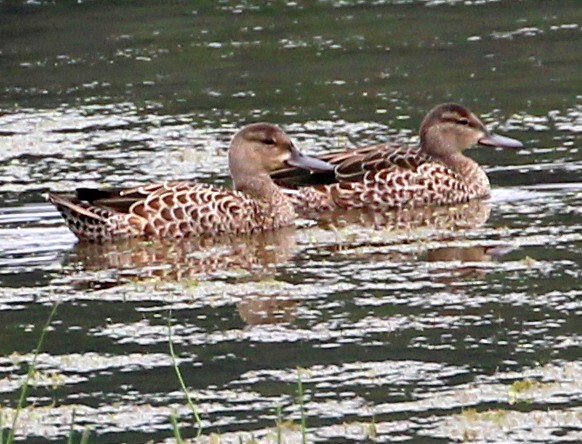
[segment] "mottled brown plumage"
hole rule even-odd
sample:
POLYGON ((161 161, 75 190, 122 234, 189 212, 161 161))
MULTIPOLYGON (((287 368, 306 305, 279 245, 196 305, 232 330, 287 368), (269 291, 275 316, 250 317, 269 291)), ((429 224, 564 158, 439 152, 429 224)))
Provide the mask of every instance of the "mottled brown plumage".
POLYGON ((287 196, 273 182, 269 175, 271 171, 287 165, 314 170, 332 169, 324 162, 304 156, 295 147, 287 135, 278 127, 263 122, 246 126, 234 136, 229 149, 229 165, 236 191, 211 185, 181 181, 160 183, 131 188, 109 189, 78 189, 74 196, 49 193, 49 199, 61 213, 70 229, 80 240, 101 241, 137 237, 175 237, 210 235, 225 233, 248 233, 263 230, 272 230, 291 224, 295 217, 295 211, 287 196))
POLYGON ((365 147, 342 152, 326 154, 320 158, 336 166, 334 173, 317 174, 309 177, 294 169, 286 169, 275 172, 271 175, 291 198, 296 209, 304 214, 338 209, 364 208, 376 211, 404 207, 419 207, 429 205, 451 205, 488 197, 490 192, 490 185, 486 174, 476 162, 464 155, 463 151, 476 144, 514 148, 519 148, 523 145, 516 140, 490 133, 476 115, 458 104, 442 104, 430 111, 420 126, 420 147, 401 146, 389 143, 365 147))

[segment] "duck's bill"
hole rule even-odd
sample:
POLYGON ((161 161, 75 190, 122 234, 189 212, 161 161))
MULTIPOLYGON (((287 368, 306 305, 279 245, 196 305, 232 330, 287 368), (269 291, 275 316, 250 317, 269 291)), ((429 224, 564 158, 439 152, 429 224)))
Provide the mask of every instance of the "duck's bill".
POLYGON ((506 148, 511 148, 518 149, 523 147, 523 144, 518 140, 495 134, 491 133, 479 139, 478 143, 482 145, 506 148))
POLYGON ((329 163, 313 157, 308 156, 303 154, 296 148, 292 147, 291 153, 291 157, 286 161, 287 165, 307 170, 314 172, 331 172, 335 170, 335 166, 329 163))

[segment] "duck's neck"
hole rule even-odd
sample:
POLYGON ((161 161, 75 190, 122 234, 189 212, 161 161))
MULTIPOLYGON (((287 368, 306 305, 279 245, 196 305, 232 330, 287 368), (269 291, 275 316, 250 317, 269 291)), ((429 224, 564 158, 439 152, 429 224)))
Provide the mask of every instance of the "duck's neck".
POLYGON ((273 181, 269 175, 265 173, 260 173, 250 176, 250 175, 234 181, 234 185, 236 190, 243 192, 257 200, 265 202, 269 204, 277 210, 293 208, 291 203, 288 198, 278 186, 273 181))
POLYGON ((459 152, 443 155, 437 157, 440 161, 458 174, 470 189, 474 190, 475 194, 479 196, 484 196, 489 194, 490 185, 489 180, 486 174, 479 164, 473 160, 459 152))
POLYGON ((489 196, 490 187, 489 182, 486 174, 477 162, 465 156, 462 152, 457 149, 459 142, 456 138, 454 133, 445 131, 437 126, 430 127, 426 129, 424 123, 421 129, 421 150, 430 156, 438 160, 445 165, 458 174, 459 178, 466 186, 470 193, 472 198, 489 196))
POLYGON ((478 164, 473 160, 459 152, 447 154, 436 156, 440 161, 456 172, 460 174, 465 177, 471 175, 475 169, 480 169, 478 164))

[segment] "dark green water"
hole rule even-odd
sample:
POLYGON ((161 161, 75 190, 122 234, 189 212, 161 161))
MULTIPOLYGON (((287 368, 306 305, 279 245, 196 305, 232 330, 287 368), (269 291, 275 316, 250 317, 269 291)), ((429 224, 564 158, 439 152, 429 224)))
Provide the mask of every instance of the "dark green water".
MULTIPOLYGON (((581 281, 582 248, 581 55, 580 1, 403 1, 225 2, 0 2, 0 350, 0 413, 4 426, 12 420, 26 369, 53 304, 59 302, 19 424, 17 437, 27 442, 65 442, 75 412, 75 429, 92 431, 90 442, 166 442, 174 439, 169 416, 176 410, 184 438, 197 435, 169 355, 168 316, 171 310, 172 338, 186 385, 202 415, 205 439, 218 432, 224 442, 275 442, 276 407, 281 407, 283 420, 299 423, 300 411, 296 397, 298 370, 302 376, 309 442, 574 442, 582 440, 581 281), (282 125, 306 152, 415 137, 421 117, 435 104, 447 101, 463 102, 495 130, 524 142, 526 148, 517 152, 480 148, 470 154, 487 169, 494 189, 490 202, 458 209, 467 223, 463 229, 442 225, 392 231, 354 224, 339 228, 299 221, 298 228, 221 245, 137 243, 102 247, 80 247, 42 195, 48 190, 67 190, 79 186, 126 185, 173 178, 227 182, 226 147, 237 127, 262 119, 282 125)), ((285 442, 300 442, 299 428, 285 424, 285 442)))

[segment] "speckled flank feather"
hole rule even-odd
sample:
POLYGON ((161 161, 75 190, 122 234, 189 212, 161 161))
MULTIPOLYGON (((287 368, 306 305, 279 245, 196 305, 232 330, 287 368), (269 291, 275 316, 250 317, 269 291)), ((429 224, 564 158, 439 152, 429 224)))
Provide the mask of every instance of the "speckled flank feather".
POLYGON ((521 143, 515 140, 489 133, 482 123, 472 112, 457 104, 444 104, 436 107, 427 114, 421 126, 421 143, 419 147, 398 146, 390 143, 365 147, 343 152, 326 154, 320 158, 336 166, 334 173, 318 177, 318 182, 298 171, 288 169, 275 172, 271 175, 277 184, 283 188, 299 213, 306 215, 338 209, 366 209, 377 211, 405 207, 418 207, 430 205, 453 205, 488 197, 490 193, 490 184, 487 176, 477 163, 464 155, 462 151, 476 144, 514 148, 522 147, 521 143))
POLYGON ((165 182, 132 189, 132 194, 137 192, 144 197, 131 205, 126 214, 59 195, 50 194, 49 199, 61 213, 70 229, 79 239, 85 239, 101 241, 134 237, 182 237, 196 235, 215 235, 221 233, 249 233, 260 230, 271 230, 291 224, 295 217, 294 209, 285 196, 279 190, 274 190, 273 197, 270 201, 255 199, 242 192, 225 189, 209 185, 184 182, 165 182))
POLYGON ((270 171, 283 167, 288 162, 300 168, 333 169, 327 163, 302 155, 279 127, 265 123, 250 124, 237 133, 233 139, 229 151, 229 165, 237 190, 232 190, 204 184, 181 181, 160 183, 133 188, 111 189, 78 189, 73 196, 50 193, 49 199, 61 213, 70 229, 78 238, 93 241, 103 241, 136 237, 176 238, 188 236, 213 236, 221 234, 238 234, 275 229, 292 224, 295 217, 295 210, 288 198, 269 176, 270 171))
POLYGON ((309 213, 320 211, 327 211, 337 208, 366 208, 375 211, 406 206, 415 207, 426 205, 448 205, 466 202, 472 199, 489 197, 490 185, 487 176, 477 163, 467 158, 462 172, 455 171, 423 153, 417 148, 395 148, 390 145, 378 145, 375 153, 360 160, 362 170, 361 179, 342 178, 342 170, 348 166, 341 163, 336 170, 339 183, 326 185, 290 189, 286 191, 298 212, 309 213))

